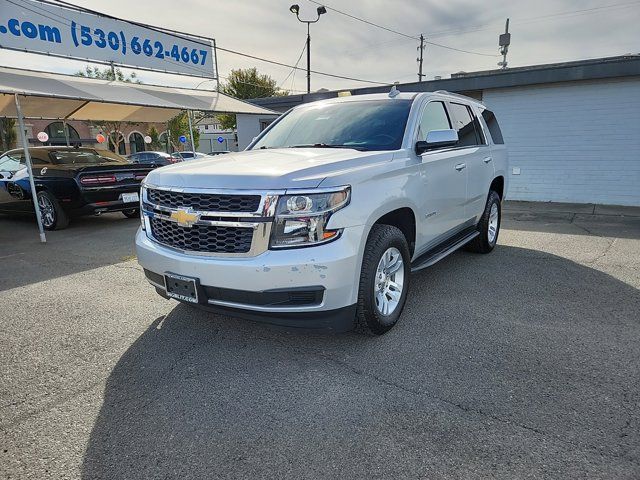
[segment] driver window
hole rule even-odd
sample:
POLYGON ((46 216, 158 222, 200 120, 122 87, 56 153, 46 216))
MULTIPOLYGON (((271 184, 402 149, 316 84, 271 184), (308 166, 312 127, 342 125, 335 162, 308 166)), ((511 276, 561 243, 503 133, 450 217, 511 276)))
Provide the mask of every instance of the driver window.
POLYGON ((425 141, 429 131, 436 130, 447 130, 452 128, 443 102, 437 101, 433 101, 428 103, 423 112, 418 131, 418 140, 425 141))
POLYGON ((13 173, 23 168, 26 164, 24 158, 24 154, 18 153, 8 153, 0 157, 0 171, 9 172, 13 173))

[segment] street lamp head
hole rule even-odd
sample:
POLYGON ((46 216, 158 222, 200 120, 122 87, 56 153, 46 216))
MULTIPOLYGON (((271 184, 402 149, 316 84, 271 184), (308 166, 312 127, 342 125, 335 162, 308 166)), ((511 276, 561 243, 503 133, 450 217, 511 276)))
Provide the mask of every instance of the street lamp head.
POLYGON ((317 13, 319 17, 321 15, 327 13, 327 11, 325 7, 324 6, 320 6, 317 9, 317 13))
POLYGON ((298 4, 294 4, 292 5, 291 5, 289 10, 290 10, 291 13, 298 15, 299 11, 299 6, 298 4))

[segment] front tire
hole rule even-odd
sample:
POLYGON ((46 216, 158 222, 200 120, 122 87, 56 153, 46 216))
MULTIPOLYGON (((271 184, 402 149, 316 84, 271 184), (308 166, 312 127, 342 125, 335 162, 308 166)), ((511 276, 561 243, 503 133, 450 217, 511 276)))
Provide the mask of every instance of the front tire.
POLYGON ((403 233, 397 227, 377 224, 373 226, 368 238, 364 254, 359 287, 356 317, 356 330, 366 334, 381 335, 390 330, 397 322, 402 312, 406 299, 410 277, 410 262, 411 258, 407 241, 403 233))
POLYGON ((135 208, 134 209, 130 209, 124 210, 122 212, 125 217, 130 218, 139 218, 140 213, 139 209, 135 208))
POLYGON ((68 217, 58 202, 53 195, 46 191, 41 191, 37 193, 37 201, 41 216, 44 229, 49 230, 57 230, 67 228, 69 221, 68 217))
POLYGON ((477 228, 480 233, 473 241, 469 242, 465 248, 469 251, 486 254, 493 250, 497 242, 501 221, 501 199, 497 192, 490 190, 485 208, 478 224, 477 228))

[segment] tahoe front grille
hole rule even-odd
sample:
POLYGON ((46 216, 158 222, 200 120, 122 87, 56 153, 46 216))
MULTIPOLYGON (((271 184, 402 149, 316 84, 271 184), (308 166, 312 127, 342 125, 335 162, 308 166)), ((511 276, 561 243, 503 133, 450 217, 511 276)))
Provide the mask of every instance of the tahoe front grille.
POLYGON ((152 216, 150 220, 152 235, 156 241, 171 247, 185 251, 211 253, 247 253, 251 248, 254 228, 203 225, 197 224, 190 227, 182 227, 175 222, 152 216))
POLYGON ((190 207, 194 210, 198 211, 215 212, 244 212, 249 213, 256 212, 259 207, 261 199, 261 195, 240 195, 218 194, 196 193, 186 193, 155 189, 149 188, 147 192, 149 202, 156 205, 172 208, 185 208, 190 207))

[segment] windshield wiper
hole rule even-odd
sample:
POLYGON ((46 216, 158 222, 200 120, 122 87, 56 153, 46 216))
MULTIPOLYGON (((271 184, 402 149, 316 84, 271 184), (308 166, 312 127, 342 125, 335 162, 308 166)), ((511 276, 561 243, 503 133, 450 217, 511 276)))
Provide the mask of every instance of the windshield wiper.
POLYGON ((314 144, 304 144, 287 146, 286 148, 336 148, 353 149, 362 151, 363 149, 362 147, 354 146, 353 145, 337 144, 316 143, 314 144))

